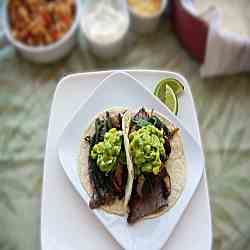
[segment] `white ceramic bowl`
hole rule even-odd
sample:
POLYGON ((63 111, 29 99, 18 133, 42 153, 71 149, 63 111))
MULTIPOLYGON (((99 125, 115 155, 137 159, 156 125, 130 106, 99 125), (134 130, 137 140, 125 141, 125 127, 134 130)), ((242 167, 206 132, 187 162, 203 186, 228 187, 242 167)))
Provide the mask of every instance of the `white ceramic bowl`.
POLYGON ((131 7, 129 6, 130 13, 131 17, 131 21, 134 28, 136 32, 141 33, 147 33, 155 31, 158 25, 162 14, 166 8, 166 7, 168 0, 162 0, 162 2, 161 9, 156 13, 152 15, 142 15, 137 12, 131 7))
POLYGON ((115 57, 120 54, 124 45, 124 44, 128 30, 129 25, 129 21, 128 24, 127 28, 119 39, 116 40, 111 43, 105 44, 100 43, 102 42, 97 42, 93 40, 92 41, 86 33, 84 33, 87 40, 88 44, 92 51, 96 56, 101 58, 104 59, 109 59, 115 57))
POLYGON ((121 31, 121 35, 112 41, 108 42, 103 42, 103 41, 91 38, 87 29, 86 28, 86 22, 85 18, 94 6, 91 6, 91 1, 88 1, 84 6, 83 11, 83 15, 82 15, 80 28, 81 32, 86 39, 88 44, 88 45, 94 54, 99 57, 105 59, 112 58, 116 56, 121 52, 124 45, 129 28, 130 24, 130 20, 128 10, 127 3, 128 2, 124 1, 117 2, 119 9, 120 13, 125 17, 126 23, 121 31))
POLYGON ((80 11, 81 7, 80 0, 75 0, 76 4, 76 14, 75 19, 71 27, 68 32, 66 32, 62 38, 56 42, 45 46, 36 47, 27 45, 19 41, 12 36, 9 24, 8 15, 8 10, 7 8, 9 0, 5 2, 3 8, 3 33, 0 38, 1 39, 0 43, 3 47, 5 45, 6 41, 15 47, 20 54, 25 58, 33 62, 38 63, 50 63, 60 59, 66 55, 72 49, 75 44, 76 40, 76 31, 79 23, 80 15, 80 11))

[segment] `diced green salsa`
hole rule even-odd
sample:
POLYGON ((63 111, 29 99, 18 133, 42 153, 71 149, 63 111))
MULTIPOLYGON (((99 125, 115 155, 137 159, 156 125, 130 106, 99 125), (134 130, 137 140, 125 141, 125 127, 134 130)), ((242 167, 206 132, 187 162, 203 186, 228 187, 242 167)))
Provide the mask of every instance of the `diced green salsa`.
POLYGON ((92 159, 96 160, 97 164, 101 171, 105 172, 109 172, 110 171, 115 167, 116 163, 121 151, 122 143, 122 131, 117 131, 117 128, 113 128, 106 132, 104 136, 104 141, 100 142, 94 146, 91 152, 91 155, 92 159))
POLYGON ((130 150, 132 157, 133 162, 135 165, 135 175, 139 175, 144 172, 152 173, 158 175, 160 171, 161 165, 161 155, 164 159, 166 156, 164 146, 164 142, 163 131, 159 130, 159 129, 152 125, 148 125, 136 131, 132 132, 129 136, 130 146, 130 150))

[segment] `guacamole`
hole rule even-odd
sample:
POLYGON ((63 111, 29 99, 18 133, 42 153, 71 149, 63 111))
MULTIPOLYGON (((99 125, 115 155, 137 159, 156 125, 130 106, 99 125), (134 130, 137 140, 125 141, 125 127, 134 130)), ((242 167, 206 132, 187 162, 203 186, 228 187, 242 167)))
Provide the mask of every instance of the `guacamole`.
POLYGON ((136 131, 132 132, 129 136, 130 145, 130 149, 133 161, 135 165, 135 175, 139 175, 144 172, 152 173, 158 175, 160 171, 161 165, 161 157, 166 158, 165 150, 164 147, 164 143, 163 132, 152 125, 148 125, 143 127, 136 131))
POLYGON ((112 170, 115 166, 118 158, 120 154, 122 145, 122 131, 117 131, 117 129, 116 128, 112 128, 112 129, 105 133, 103 142, 100 142, 94 146, 91 152, 91 157, 96 160, 98 166, 100 170, 104 172, 108 172, 112 170))

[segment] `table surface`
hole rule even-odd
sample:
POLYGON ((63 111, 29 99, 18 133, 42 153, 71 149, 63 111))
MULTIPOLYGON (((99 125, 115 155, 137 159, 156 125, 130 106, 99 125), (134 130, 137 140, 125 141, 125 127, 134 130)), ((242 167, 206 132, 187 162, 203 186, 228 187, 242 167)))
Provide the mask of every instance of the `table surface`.
POLYGON ((214 250, 250 249, 250 188, 250 172, 249 168, 250 158, 250 131, 248 127, 250 120, 249 110, 250 104, 250 76, 245 74, 202 80, 199 75, 199 66, 185 51, 180 45, 169 24, 165 20, 161 25, 161 29, 151 36, 139 36, 131 33, 127 42, 127 46, 119 58, 111 60, 99 60, 89 53, 83 41, 67 58, 57 63, 45 66, 33 65, 23 59, 10 47, 0 50, 0 122, 1 126, 0 141, 0 226, 5 229, 0 232, 0 249, 27 250, 40 249, 40 214, 43 162, 49 113, 53 93, 57 83, 62 76, 71 73, 116 68, 134 68, 165 69, 179 72, 185 76, 190 82, 197 109, 206 159, 206 165, 213 217, 214 250))

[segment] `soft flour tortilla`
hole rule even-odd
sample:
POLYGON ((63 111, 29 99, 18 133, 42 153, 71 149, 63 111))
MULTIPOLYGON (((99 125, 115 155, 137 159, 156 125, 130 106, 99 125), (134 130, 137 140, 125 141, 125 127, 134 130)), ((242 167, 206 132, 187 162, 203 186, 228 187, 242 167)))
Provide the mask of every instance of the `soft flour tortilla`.
MULTIPOLYGON (((185 184, 186 174, 186 166, 184 154, 183 147, 181 139, 180 130, 175 133, 171 142, 171 153, 167 161, 165 166, 170 177, 171 183, 171 193, 168 199, 168 206, 153 214, 144 217, 143 219, 155 218, 163 214, 171 209, 176 203, 180 197, 184 188, 185 184)), ((131 112, 127 111, 123 118, 124 122, 125 145, 126 151, 129 151, 129 141, 128 137, 131 118, 138 112, 131 112)), ((155 111, 152 113, 157 116, 167 127, 170 131, 176 128, 170 121, 161 114, 155 111)), ((132 158, 128 162, 129 168, 133 169, 132 158)), ((130 194, 131 196, 132 187, 131 187, 130 194)), ((146 111, 149 113, 152 111, 146 111)), ((130 183, 131 186, 134 184, 130 183)))
MULTIPOLYGON (((84 137, 89 136, 93 136, 95 132, 95 120, 98 118, 104 118, 106 115, 106 111, 110 112, 110 116, 116 115, 119 113, 123 113, 127 111, 127 109, 123 108, 111 108, 113 109, 105 110, 105 111, 98 114, 97 115, 92 121, 89 126, 84 132, 80 140, 80 153, 79 170, 79 174, 82 185, 89 195, 91 198, 93 191, 93 189, 91 185, 88 170, 89 146, 89 143, 85 141, 84 137)), ((101 206, 102 209, 109 213, 111 213, 119 215, 123 215, 127 213, 127 202, 129 195, 130 194, 126 194, 127 190, 124 195, 128 198, 126 199, 124 198, 120 200, 116 199, 112 205, 107 205, 101 206)), ((128 176, 126 188, 130 184, 128 183, 132 182, 131 174, 130 174, 128 170, 128 176)))

